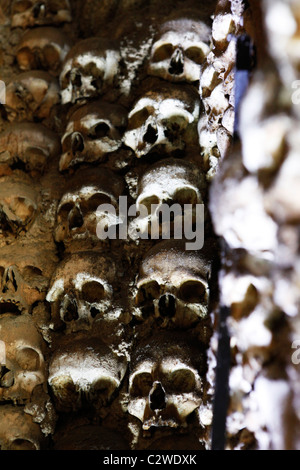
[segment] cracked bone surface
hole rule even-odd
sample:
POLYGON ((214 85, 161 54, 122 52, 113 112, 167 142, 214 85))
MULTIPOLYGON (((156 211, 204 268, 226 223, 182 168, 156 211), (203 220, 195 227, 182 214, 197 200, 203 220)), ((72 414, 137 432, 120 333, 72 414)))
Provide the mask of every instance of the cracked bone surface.
POLYGON ((58 80, 46 71, 36 71, 25 72, 20 74, 7 85, 6 90, 6 102, 5 107, 9 121, 33 121, 39 119, 41 120, 49 117, 52 107, 60 103, 60 90, 58 80))
POLYGON ((12 405, 2 405, 0 408, 0 444, 1 450, 9 451, 42 450, 44 442, 44 437, 39 425, 33 421, 32 417, 24 411, 24 407, 16 407, 12 405))
POLYGON ((61 147, 59 136, 53 131, 43 125, 44 124, 23 122, 11 124, 0 135, 0 171, 7 171, 7 169, 19 164, 24 167, 25 171, 31 172, 34 174, 43 174, 48 160, 54 158, 60 153, 61 147))
POLYGON ((60 72, 63 62, 72 46, 72 42, 68 36, 59 28, 49 27, 46 26, 27 30, 24 34, 18 46, 16 54, 19 67, 22 71, 26 71, 38 69, 48 70, 57 76, 60 72))
POLYGON ((129 381, 129 402, 128 409, 129 413, 139 419, 143 424, 143 429, 147 431, 151 427, 185 427, 187 418, 200 406, 202 385, 201 373, 203 373, 203 353, 199 347, 199 342, 194 342, 192 338, 175 332, 171 335, 165 332, 157 332, 150 338, 145 340, 137 346, 132 356, 129 381))
POLYGON ((209 281, 211 274, 211 260, 206 258, 202 252, 186 251, 182 241, 168 240, 159 243, 147 253, 142 261, 137 282, 137 292, 136 301, 141 310, 142 316, 151 314, 162 321, 162 326, 166 326, 171 323, 183 327, 190 327, 201 318, 205 318, 208 312, 209 292, 209 281))
POLYGON ((11 24, 12 28, 23 27, 21 28, 33 27, 39 25, 60 25, 60 24, 72 21, 72 17, 71 8, 69 0, 42 0, 44 1, 36 0, 14 0, 12 7, 12 20, 11 24))
POLYGON ((118 150, 122 144, 122 139, 123 133, 127 125, 127 110, 121 106, 98 100, 87 104, 81 107, 75 107, 74 111, 69 114, 67 126, 64 134, 62 138, 62 154, 59 165, 59 170, 64 171, 79 164, 100 162, 104 160, 106 156, 113 152, 118 150))
POLYGON ((126 357, 113 351, 111 347, 102 342, 100 338, 89 335, 77 337, 72 336, 66 337, 53 354, 49 366, 49 376, 48 381, 57 403, 57 408, 66 411, 75 411, 87 405, 92 406, 98 409, 108 405, 113 398, 114 393, 119 387, 123 379, 127 369, 127 361, 126 357))
POLYGON ((113 285, 117 270, 116 265, 112 257, 93 251, 82 252, 70 254, 59 264, 53 275, 48 293, 46 299, 51 305, 52 318, 55 326, 63 322, 72 330, 78 330, 83 329, 92 324, 95 319, 104 317, 110 311, 113 295, 113 285))
POLYGON ((46 346, 41 335, 38 331, 30 315, 26 314, 18 316, 7 313, 0 316, 0 338, 5 344, 5 363, 1 368, 0 393, 0 401, 12 401, 18 404, 24 404, 31 401, 36 387, 42 386, 45 391, 47 378, 47 374, 44 354, 46 350, 46 346))
POLYGON ((70 51, 65 59, 60 77, 62 93, 62 104, 75 103, 80 100, 86 100, 92 98, 96 98, 115 86, 120 67, 120 63, 121 57, 118 44, 111 40, 99 37, 93 37, 78 42, 70 51))
POLYGON ((195 89, 184 84, 177 84, 168 85, 162 84, 154 89, 143 94, 135 103, 128 116, 128 127, 124 137, 124 143, 133 150, 138 158, 145 156, 153 151, 167 153, 176 150, 181 150, 191 146, 197 146, 198 142, 197 129, 197 122, 199 118, 200 108, 200 101, 195 89))
POLYGON ((57 243, 62 243, 66 246, 70 244, 73 250, 75 240, 79 240, 81 249, 86 239, 98 240, 97 233, 97 227, 100 223, 108 228, 112 225, 116 226, 119 222, 118 213, 118 200, 125 188, 125 184, 122 177, 112 172, 106 168, 87 168, 70 178, 57 208, 57 213, 54 237, 57 243), (105 210, 99 207, 105 204, 106 205, 110 204, 115 210, 115 214, 106 214, 105 210))

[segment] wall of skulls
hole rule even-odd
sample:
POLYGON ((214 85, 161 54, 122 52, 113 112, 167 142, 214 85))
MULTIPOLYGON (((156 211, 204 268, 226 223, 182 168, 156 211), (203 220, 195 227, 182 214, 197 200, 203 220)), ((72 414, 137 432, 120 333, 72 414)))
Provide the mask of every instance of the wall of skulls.
POLYGON ((127 196, 129 205, 204 203, 207 208, 209 179, 205 177, 210 159, 203 159, 199 142, 199 121, 207 106, 199 92, 199 78, 212 44, 212 17, 217 2, 157 2, 129 1, 113 2, 77 1, 41 2, 17 0, 11 2, 1 1, 1 79, 6 83, 6 104, 2 108, 0 143, 0 264, 1 278, 0 311, 1 368, 0 381, 0 448, 5 449, 168 449, 175 445, 177 449, 209 449, 212 412, 212 382, 207 378, 208 364, 207 351, 213 329, 211 312, 216 304, 217 294, 214 267, 217 251, 208 212, 205 224, 206 243, 203 250, 187 252, 183 241, 141 239, 132 235, 138 229, 141 234, 158 214, 148 214, 140 221, 130 216, 128 234, 120 239, 98 240, 96 229, 98 225, 107 229, 120 224, 119 196, 127 196), (111 204, 116 210, 114 215, 96 209, 102 204, 111 204))

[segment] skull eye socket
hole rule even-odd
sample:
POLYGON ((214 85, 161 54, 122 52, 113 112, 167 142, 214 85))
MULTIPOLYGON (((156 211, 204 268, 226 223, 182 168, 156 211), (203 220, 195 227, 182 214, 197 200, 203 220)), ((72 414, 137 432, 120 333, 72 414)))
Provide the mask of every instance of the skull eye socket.
POLYGON ((33 8, 33 14, 34 18, 38 18, 40 16, 45 16, 46 9, 45 7, 45 3, 41 2, 38 2, 33 8))
POLYGON ((148 283, 143 285, 139 288, 138 293, 136 299, 136 301, 138 305, 142 305, 148 301, 150 300, 151 301, 160 297, 160 288, 159 284, 155 281, 152 281, 148 283))
POLYGON ((104 299, 106 295, 105 289, 104 289, 103 285, 96 281, 92 281, 84 284, 82 288, 82 298, 87 302, 91 304, 96 303, 104 299))
POLYGON ((142 200, 139 205, 141 206, 145 206, 147 210, 149 216, 151 214, 152 210, 152 205, 159 205, 160 203, 160 202, 157 196, 153 195, 154 196, 150 196, 142 200))
POLYGON ((62 205, 59 211, 59 216, 64 218, 70 213, 74 206, 74 204, 70 202, 71 203, 66 203, 62 205))
POLYGON ((190 47, 185 51, 185 55, 191 60, 197 64, 200 65, 204 62, 206 56, 202 50, 200 48, 196 47, 190 47))
POLYGON ((190 370, 186 369, 180 369, 171 373, 168 379, 168 388, 170 392, 177 393, 191 393, 195 388, 195 377, 194 373, 190 370))
POLYGON ((152 388, 153 383, 153 379, 150 373, 143 372, 145 373, 141 373, 134 376, 131 387, 131 394, 136 397, 143 397, 148 396, 152 388))
POLYGON ((187 281, 181 285, 179 292, 179 297, 184 301, 188 303, 201 303, 205 301, 206 299, 206 288, 204 284, 198 281, 187 281))
POLYGON ((172 55, 175 49, 175 47, 171 44, 164 44, 156 49, 153 55, 151 60, 154 62, 160 62, 169 59, 172 55))
POLYGON ((188 188, 183 188, 175 192, 174 198, 174 202, 178 202, 180 205, 189 204, 195 205, 199 202, 199 198, 197 193, 195 190, 188 188))
POLYGON ((18 363, 22 370, 29 371, 35 371, 39 369, 40 365, 40 358, 37 352, 31 348, 21 348, 23 349, 19 349, 16 353, 16 359, 18 363))
POLYGON ((107 136, 108 135, 110 131, 110 127, 107 123, 103 122, 100 122, 93 128, 89 135, 89 137, 96 139, 100 139, 107 136))
POLYGON ((129 130, 133 130, 141 127, 152 113, 154 112, 154 108, 152 107, 146 107, 138 111, 129 118, 128 129, 129 130))
POLYGON ((37 450, 36 446, 33 443, 28 440, 24 439, 16 439, 14 440, 13 440, 9 448, 11 450, 16 450, 26 451, 26 450, 30 451, 37 450))
POLYGON ((111 198, 108 196, 104 194, 100 193, 94 195, 87 200, 82 203, 82 209, 84 213, 96 212, 99 206, 103 205, 104 204, 112 204, 111 198))

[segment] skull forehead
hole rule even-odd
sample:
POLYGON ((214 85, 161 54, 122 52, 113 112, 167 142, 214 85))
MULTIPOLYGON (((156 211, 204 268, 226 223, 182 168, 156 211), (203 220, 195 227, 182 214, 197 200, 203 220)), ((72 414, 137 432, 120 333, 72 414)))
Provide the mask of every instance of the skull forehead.
POLYGON ((162 187, 166 192, 170 192, 172 189, 186 187, 187 184, 191 184, 198 188, 201 178, 200 172, 197 167, 187 162, 171 159, 163 160, 146 171, 143 175, 139 183, 139 192, 147 191, 148 193, 153 187, 153 190, 162 187))
POLYGON ((0 266, 6 268, 12 266, 16 266, 21 270, 28 266, 37 268, 41 270, 43 275, 47 277, 51 276, 57 263, 57 259, 54 251, 43 249, 40 244, 34 243, 21 243, 23 242, 13 245, 13 251, 11 246, 1 248, 0 259, 0 266))
POLYGON ((160 243, 149 251, 142 262, 138 280, 138 286, 139 286, 151 280, 155 280, 161 284, 166 283, 178 286, 188 278, 193 279, 200 279, 207 282, 210 274, 210 264, 206 257, 195 251, 185 251, 183 243, 171 240, 160 243))
POLYGON ((0 317, 0 338, 7 343, 8 347, 8 352, 12 351, 14 353, 16 348, 20 347, 29 346, 39 351, 43 348, 43 342, 42 337, 38 331, 31 317, 27 314, 23 315, 17 315, 5 314, 0 317))
POLYGON ((182 18, 175 19, 167 21, 160 26, 157 37, 161 37, 168 34, 172 34, 174 38, 190 38, 195 39, 206 42, 209 42, 211 31, 208 25, 204 22, 200 20, 195 20, 187 18, 182 17, 182 18))
MULTIPOLYGON (((97 60, 97 58, 106 58, 110 51, 112 52, 117 60, 119 60, 120 56, 118 49, 118 44, 115 42, 106 38, 96 37, 88 38, 80 41, 72 47, 67 56, 65 62, 66 66, 83 67, 87 65, 91 62, 97 60)), ((101 60, 97 65, 103 68, 103 63, 101 60)))
POLYGON ((49 366, 49 379, 50 383, 54 377, 64 375, 70 375, 74 383, 78 382, 84 379, 91 382, 99 377, 99 373, 106 377, 110 377, 119 382, 120 378, 124 376, 127 366, 127 361, 125 356, 119 356, 111 350, 109 346, 104 343, 98 338, 88 338, 83 337, 70 340, 65 340, 54 353, 49 366))
POLYGON ((194 369, 199 370, 203 367, 203 352, 200 345, 196 340, 181 332, 173 331, 171 335, 170 332, 157 332, 152 338, 141 341, 137 346, 132 355, 131 366, 131 371, 136 371, 141 369, 150 371, 149 366, 161 365, 164 362, 170 364, 171 368, 175 366, 186 366, 194 369))
POLYGON ((59 265, 53 276, 52 283, 53 284, 60 280, 67 281, 67 283, 76 282, 76 276, 82 276, 87 279, 105 279, 105 281, 112 282, 116 273, 116 265, 112 258, 92 251, 88 251, 84 252, 75 253, 71 255, 59 265))
POLYGON ((42 439, 42 433, 40 428, 38 424, 33 422, 32 417, 24 412, 24 407, 16 407, 12 405, 2 405, 0 408, 0 444, 4 442, 8 444, 17 439, 21 439, 28 440, 33 443, 38 447, 42 439))
POLYGON ((38 193, 34 187, 31 181, 26 181, 26 177, 21 179, 13 177, 2 177, 0 180, 0 200, 13 197, 28 199, 36 206, 38 199, 38 193))
POLYGON ((83 170, 78 174, 71 178, 67 185, 66 190, 63 196, 61 203, 63 203, 68 200, 72 200, 80 198, 89 197, 97 192, 108 195, 115 200, 123 193, 125 187, 125 183, 122 177, 105 168, 88 168, 83 170))
POLYGON ((90 102, 82 106, 71 111, 68 124, 68 131, 79 131, 81 130, 90 131, 92 126, 96 124, 101 120, 110 121, 115 127, 125 127, 127 123, 127 110, 123 106, 106 102, 101 100, 90 102))

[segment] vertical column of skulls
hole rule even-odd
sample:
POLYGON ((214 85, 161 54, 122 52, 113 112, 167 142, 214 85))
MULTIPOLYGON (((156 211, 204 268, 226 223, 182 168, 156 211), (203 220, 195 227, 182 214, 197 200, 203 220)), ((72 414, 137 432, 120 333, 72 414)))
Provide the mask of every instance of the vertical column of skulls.
POLYGON ((175 13, 156 18, 152 44, 148 55, 138 73, 136 87, 132 90, 128 124, 123 141, 125 146, 134 152, 133 168, 126 174, 136 206, 138 216, 130 219, 129 230, 130 244, 139 248, 135 261, 135 282, 132 289, 132 303, 134 339, 128 376, 128 409, 133 449, 156 449, 181 448, 201 449, 210 447, 211 404, 206 376, 207 368, 206 354, 212 329, 210 311, 213 300, 211 284, 213 262, 216 255, 209 220, 205 209, 205 221, 197 218, 196 207, 207 203, 207 186, 197 129, 202 110, 202 103, 199 96, 199 83, 202 67, 210 50, 211 40, 211 16, 214 11, 213 1, 196 8, 177 8, 175 13), (178 234, 178 228, 183 226, 185 214, 194 224, 204 222, 205 243, 203 248, 189 248, 183 234, 178 234))
POLYGON ((49 314, 45 298, 52 274, 58 261, 56 249, 51 233, 54 226, 55 191, 50 182, 54 162, 60 156, 60 141, 56 127, 56 114, 60 100, 58 76, 63 60, 72 43, 64 32, 64 25, 72 20, 69 2, 60 2, 56 9, 48 9, 48 2, 26 2, 15 0, 9 7, 2 31, 3 43, 7 49, 3 69, 6 90, 5 103, 2 109, 0 144, 0 243, 1 247, 0 276, 0 339, 2 348, 0 371, 0 447, 4 450, 39 450, 47 447, 56 422, 56 414, 47 383, 48 375, 49 343, 48 328, 49 314), (16 61, 8 60, 13 55, 16 61))
POLYGON ((299 177, 297 128, 299 115, 296 93, 299 73, 298 33, 299 25, 299 8, 295 2, 274 2, 264 1, 259 8, 254 1, 252 5, 257 27, 258 65, 242 104, 240 118, 240 133, 241 141, 224 160, 214 182, 211 194, 212 217, 217 234, 225 238, 226 254, 220 279, 221 301, 231 308, 232 315, 229 323, 232 339, 232 368, 230 376, 231 404, 228 419, 228 448, 248 448, 285 450, 298 448, 299 438, 299 417, 298 408, 299 392, 298 345, 299 329, 298 310, 299 296, 297 287, 299 251, 298 247, 299 211, 297 200, 299 177))
POLYGON ((47 298, 51 311, 51 353, 48 383, 60 418, 53 439, 54 449, 127 449, 127 418, 122 406, 121 399, 129 356, 131 311, 127 308, 126 288, 128 270, 124 247, 126 240, 117 239, 117 228, 120 223, 119 198, 127 194, 123 173, 123 164, 129 152, 122 148, 122 136, 127 124, 127 110, 120 102, 121 59, 119 42, 110 38, 111 28, 102 28, 103 35, 77 37, 65 58, 59 76, 61 95, 61 152, 56 169, 61 179, 53 236, 60 258, 59 262, 50 282, 47 298))

